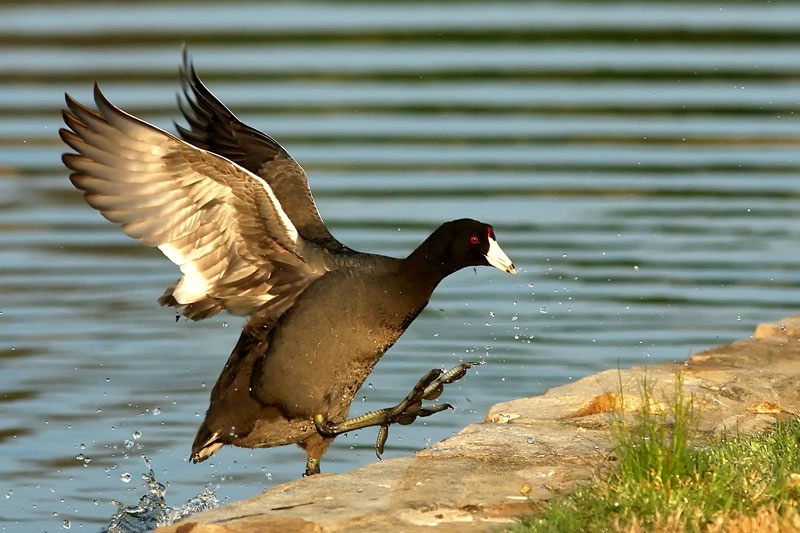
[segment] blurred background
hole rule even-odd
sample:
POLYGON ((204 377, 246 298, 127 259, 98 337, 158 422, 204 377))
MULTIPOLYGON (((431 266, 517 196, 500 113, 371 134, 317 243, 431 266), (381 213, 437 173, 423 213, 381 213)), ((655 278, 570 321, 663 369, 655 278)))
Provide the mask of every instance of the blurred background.
MULTIPOLYGON (((99 530, 114 512, 111 498, 133 505, 143 493, 144 453, 174 506, 211 486, 223 502, 255 495, 268 486, 300 478, 306 456, 294 446, 268 450, 223 449, 207 462, 193 466, 186 458, 211 388, 238 336, 241 320, 226 315, 191 324, 155 302, 179 271, 158 252, 128 238, 83 202, 59 160, 65 148, 57 136, 64 91, 88 103, 96 79, 112 103, 173 132, 181 42, 186 42, 202 80, 243 120, 277 138, 307 170, 321 213, 337 238, 359 250, 404 256, 444 220, 470 216, 493 224, 499 241, 521 272, 515 277, 487 268, 465 270, 444 281, 426 311, 382 360, 356 399, 352 415, 395 404, 428 369, 476 359, 486 362, 442 395, 457 408, 404 428, 392 428, 384 457, 406 456, 483 418, 492 403, 532 395, 604 369, 684 359, 695 351, 749 336, 756 324, 796 313, 800 281, 800 119, 800 5, 788 2, 316 3, 157 2, 0 3, 0 451, 0 530, 12 531, 99 530)), ((322 463, 323 472, 344 472, 373 461, 374 428, 339 438, 322 463)))

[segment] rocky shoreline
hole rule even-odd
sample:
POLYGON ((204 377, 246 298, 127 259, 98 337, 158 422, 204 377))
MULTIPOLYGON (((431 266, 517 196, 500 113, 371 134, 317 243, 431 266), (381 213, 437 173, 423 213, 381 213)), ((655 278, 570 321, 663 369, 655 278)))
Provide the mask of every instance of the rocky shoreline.
POLYGON ((750 434, 771 426, 776 419, 800 414, 800 315, 757 327, 752 338, 705 350, 678 362, 605 371, 547 391, 544 395, 495 404, 483 422, 465 427, 459 434, 433 445, 413 456, 376 462, 343 474, 324 474, 273 487, 258 496, 188 517, 184 521, 156 530, 160 533, 326 532, 374 531, 419 532, 435 527, 436 532, 479 532, 495 530, 530 510, 532 504, 569 492, 576 482, 587 481, 607 465, 612 445, 610 435, 611 411, 624 407, 628 412, 640 408, 642 384, 646 379, 656 400, 668 404, 675 391, 675 381, 680 374, 685 392, 693 398, 700 431, 750 434))

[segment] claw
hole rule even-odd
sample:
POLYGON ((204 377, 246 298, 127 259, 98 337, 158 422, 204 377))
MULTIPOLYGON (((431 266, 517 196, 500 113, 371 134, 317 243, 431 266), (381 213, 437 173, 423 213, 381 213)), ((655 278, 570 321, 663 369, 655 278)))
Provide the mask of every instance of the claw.
POLYGON ((418 413, 418 417, 427 417, 445 410, 450 409, 455 409, 452 405, 448 403, 442 404, 420 409, 418 413))
POLYGON ((377 436, 375 445, 375 449, 376 455, 379 460, 382 460, 382 452, 383 454, 385 444, 388 438, 388 425, 382 425, 379 429, 377 436))

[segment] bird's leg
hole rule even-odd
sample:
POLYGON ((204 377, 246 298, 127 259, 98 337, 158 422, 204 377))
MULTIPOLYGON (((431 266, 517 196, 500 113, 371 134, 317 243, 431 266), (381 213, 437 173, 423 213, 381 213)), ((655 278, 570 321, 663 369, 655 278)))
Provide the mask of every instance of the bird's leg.
POLYGON ((323 436, 318 433, 314 432, 297 444, 307 453, 307 458, 305 471, 303 477, 315 475, 320 473, 320 468, 321 458, 325 453, 333 439, 323 436))
POLYGON ((452 383, 462 378, 471 367, 482 363, 476 362, 461 363, 445 373, 440 369, 433 369, 422 377, 403 401, 393 407, 381 409, 338 423, 333 423, 320 414, 315 415, 314 420, 317 431, 321 436, 331 438, 344 433, 358 429, 374 426, 380 426, 376 443, 376 454, 380 459, 387 438, 389 425, 395 423, 406 425, 415 421, 417 417, 425 417, 452 407, 449 403, 427 407, 422 406, 422 400, 435 400, 440 396, 445 385, 452 383))
POLYGON ((305 477, 318 474, 320 473, 320 463, 319 459, 308 457, 307 459, 305 471, 303 475, 305 477))

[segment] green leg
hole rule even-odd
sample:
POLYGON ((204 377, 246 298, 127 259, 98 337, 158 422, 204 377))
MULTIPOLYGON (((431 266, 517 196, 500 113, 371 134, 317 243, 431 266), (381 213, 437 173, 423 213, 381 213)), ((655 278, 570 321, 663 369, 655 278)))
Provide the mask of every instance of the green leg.
MULTIPOLYGON (((388 425, 395 423, 406 425, 415 421, 417 417, 425 417, 453 407, 447 403, 436 406, 422 407, 422 400, 435 400, 440 396, 446 384, 450 384, 464 377, 468 369, 482 363, 474 362, 467 362, 459 365, 446 372, 439 369, 434 369, 425 374, 418 382, 405 399, 395 406, 370 412, 355 418, 349 419, 339 423, 333 423, 320 414, 315 415, 314 420, 317 431, 320 435, 330 438, 354 430, 374 426, 380 426, 376 443, 376 454, 380 459, 388 434, 388 425)), ((310 467, 307 463, 307 474, 310 467)))

